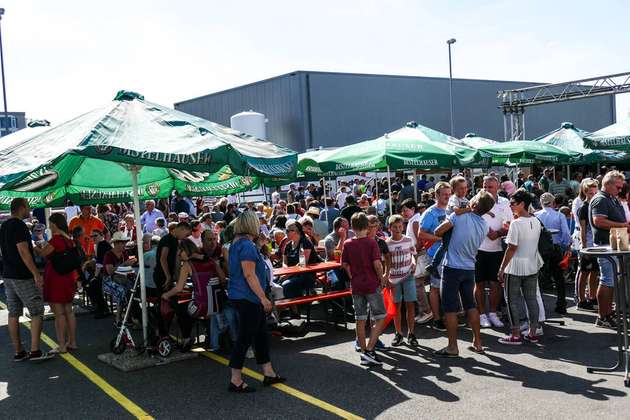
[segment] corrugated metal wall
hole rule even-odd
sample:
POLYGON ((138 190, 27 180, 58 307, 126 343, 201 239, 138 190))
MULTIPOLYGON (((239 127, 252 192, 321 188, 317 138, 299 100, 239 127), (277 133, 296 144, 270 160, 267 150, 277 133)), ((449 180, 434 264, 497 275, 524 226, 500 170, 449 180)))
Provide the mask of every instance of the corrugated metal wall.
POLYGON ((269 121, 267 127, 268 139, 278 144, 297 150, 303 150, 306 121, 302 120, 306 113, 303 109, 304 105, 302 91, 303 75, 294 73, 198 98, 176 103, 175 108, 184 112, 210 120, 226 126, 230 126, 230 116, 243 111, 253 110, 265 114, 269 121))
MULTIPOLYGON (((406 122, 412 120, 446 133, 450 132, 448 78, 433 78, 310 72, 297 72, 283 76, 176 104, 176 108, 227 125, 231 115, 249 109, 264 113, 269 120, 267 133, 271 141, 302 151, 309 147, 345 145, 376 137, 400 127, 406 122)), ((499 140, 503 139, 503 114, 498 110, 497 90, 530 86, 535 83, 455 79, 453 83, 455 136, 462 137, 468 132, 499 140)), ((614 100, 611 96, 529 108, 526 112, 525 133, 527 138, 533 138, 559 127, 563 121, 571 121, 579 128, 595 130, 614 122, 614 100)))

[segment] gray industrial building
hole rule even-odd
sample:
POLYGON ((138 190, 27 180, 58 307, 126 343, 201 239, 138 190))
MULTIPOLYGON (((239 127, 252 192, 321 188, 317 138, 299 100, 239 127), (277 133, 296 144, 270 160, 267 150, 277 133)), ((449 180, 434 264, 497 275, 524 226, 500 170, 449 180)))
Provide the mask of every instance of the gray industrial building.
MULTIPOLYGON (((421 124, 446 133, 450 133, 449 104, 449 78, 297 71, 291 73, 181 102, 175 104, 176 109, 229 126, 231 116, 240 112, 251 110, 265 114, 268 119, 267 136, 269 140, 301 152, 308 148, 341 146, 377 137, 401 127, 405 122, 414 120, 421 124)), ((497 91, 521 88, 542 83, 464 79, 453 79, 454 123, 454 136, 460 138, 469 132, 497 140, 504 139, 504 118, 498 107, 497 91)), ((575 126, 591 132, 615 122, 615 104, 613 95, 528 108, 525 114, 525 138, 533 138, 557 128, 564 121, 572 121, 575 126)))
POLYGON ((26 127, 26 118, 24 112, 7 112, 6 117, 4 112, 0 111, 0 137, 11 134, 21 129, 26 127))

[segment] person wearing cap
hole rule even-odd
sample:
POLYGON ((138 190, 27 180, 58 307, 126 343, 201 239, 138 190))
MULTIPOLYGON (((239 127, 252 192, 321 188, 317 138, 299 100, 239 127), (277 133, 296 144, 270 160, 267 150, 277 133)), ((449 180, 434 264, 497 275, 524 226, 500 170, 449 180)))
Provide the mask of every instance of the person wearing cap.
POLYGON ((80 214, 71 219, 69 223, 69 231, 72 232, 77 227, 81 227, 83 231, 82 235, 79 239, 86 255, 90 257, 94 255, 94 245, 91 236, 93 230, 97 229, 102 232, 105 228, 104 223, 97 217, 92 215, 92 205, 82 205, 80 214))
POLYGON ((186 212, 180 212, 177 214, 178 220, 178 222, 188 222, 190 221, 190 217, 188 213, 186 212))
POLYGON ((553 278, 557 293, 557 299, 555 312, 563 315, 566 314, 566 293, 563 274, 561 269, 558 264, 564 254, 569 251, 569 246, 571 239, 566 217, 555 209, 555 197, 550 193, 543 193, 540 198, 542 210, 535 212, 535 216, 539 219, 546 229, 551 230, 554 244, 561 250, 553 255, 556 255, 546 261, 542 271, 544 273, 550 273, 553 278))
POLYGON ((103 291, 110 294, 117 306, 116 323, 119 324, 121 320, 123 309, 127 303, 127 296, 128 288, 114 280, 113 275, 120 266, 131 266, 136 262, 135 258, 129 256, 124 247, 131 239, 119 230, 112 237, 111 241, 113 248, 105 254, 103 261, 105 272, 105 276, 103 282, 103 291))
POLYGON ((329 232, 328 227, 328 223, 320 219, 320 211, 319 207, 312 206, 307 209, 306 215, 312 219, 313 223, 313 230, 315 235, 321 239, 325 238, 329 232))
POLYGON ((148 200, 145 202, 146 208, 145 212, 141 215, 140 219, 141 225, 143 228, 143 233, 151 233, 156 227, 156 220, 159 218, 164 218, 164 215, 161 210, 155 208, 155 200, 148 200))

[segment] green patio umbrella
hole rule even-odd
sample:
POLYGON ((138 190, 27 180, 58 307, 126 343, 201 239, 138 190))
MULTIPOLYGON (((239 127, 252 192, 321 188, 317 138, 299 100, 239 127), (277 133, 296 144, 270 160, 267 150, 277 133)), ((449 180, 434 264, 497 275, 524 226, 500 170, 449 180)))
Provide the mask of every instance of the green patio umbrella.
POLYGON ((585 146, 592 149, 599 149, 625 151, 630 151, 630 119, 626 119, 591 133, 584 137, 585 146))
POLYGON ((369 140, 331 150, 325 150, 310 152, 300 155, 298 166, 298 170, 306 176, 336 176, 356 174, 360 172, 393 170, 422 168, 427 169, 448 168, 466 166, 471 164, 478 160, 478 152, 463 145, 458 140, 439 132, 415 123, 409 123, 404 127, 373 140, 369 140))
MULTIPOLYGON (((173 189, 197 195, 203 195, 222 187, 221 194, 255 181, 250 177, 295 177, 298 155, 293 151, 202 119, 146 101, 142 96, 132 92, 120 91, 112 102, 106 105, 9 147, 0 149, 0 201, 5 205, 14 197, 26 197, 34 206, 45 207, 59 205, 67 198, 73 198, 78 203, 121 202, 133 200, 136 220, 140 219, 138 199, 166 197, 173 189)), ((146 296, 142 244, 138 241, 145 346, 147 337, 146 296)), ((141 226, 137 224, 137 236, 142 237, 141 226)))
POLYGON ((51 128, 50 123, 46 120, 36 120, 28 123, 26 127, 8 135, 0 137, 0 150, 12 147, 48 130, 51 128))
POLYGON ((580 153, 566 151, 558 147, 541 142, 531 141, 508 141, 482 146, 479 150, 492 156, 492 163, 497 165, 506 164, 532 164, 536 163, 557 164, 566 164, 575 161, 580 157, 580 153))
POLYGON ((496 144, 497 141, 481 137, 474 133, 467 133, 464 138, 460 140, 467 146, 474 149, 478 149, 484 146, 489 145, 496 144))
POLYGON ((587 164, 609 162, 617 162, 629 159, 630 157, 627 153, 603 150, 592 150, 584 146, 584 139, 589 133, 576 127, 570 122, 563 122, 561 127, 533 140, 535 141, 552 145, 573 153, 579 153, 581 156, 574 164, 587 164))

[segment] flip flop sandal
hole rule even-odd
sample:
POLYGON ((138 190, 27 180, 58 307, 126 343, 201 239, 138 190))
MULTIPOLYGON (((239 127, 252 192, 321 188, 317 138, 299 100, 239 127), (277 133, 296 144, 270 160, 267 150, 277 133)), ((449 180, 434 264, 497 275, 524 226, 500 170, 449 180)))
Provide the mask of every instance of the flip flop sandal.
POLYGON ((455 358, 459 357, 459 354, 457 353, 453 354, 453 353, 448 352, 447 348, 443 348, 443 349, 435 351, 434 354, 435 355, 441 357, 451 358, 455 358))
POLYGON ((245 384, 244 380, 239 386, 234 385, 231 381, 228 388, 229 393, 230 392, 237 393, 252 393, 256 392, 256 389, 245 384))
POLYGON ((478 349, 471 345, 471 346, 468 347, 468 351, 469 350, 477 354, 485 355, 485 350, 483 348, 479 349, 478 349))

